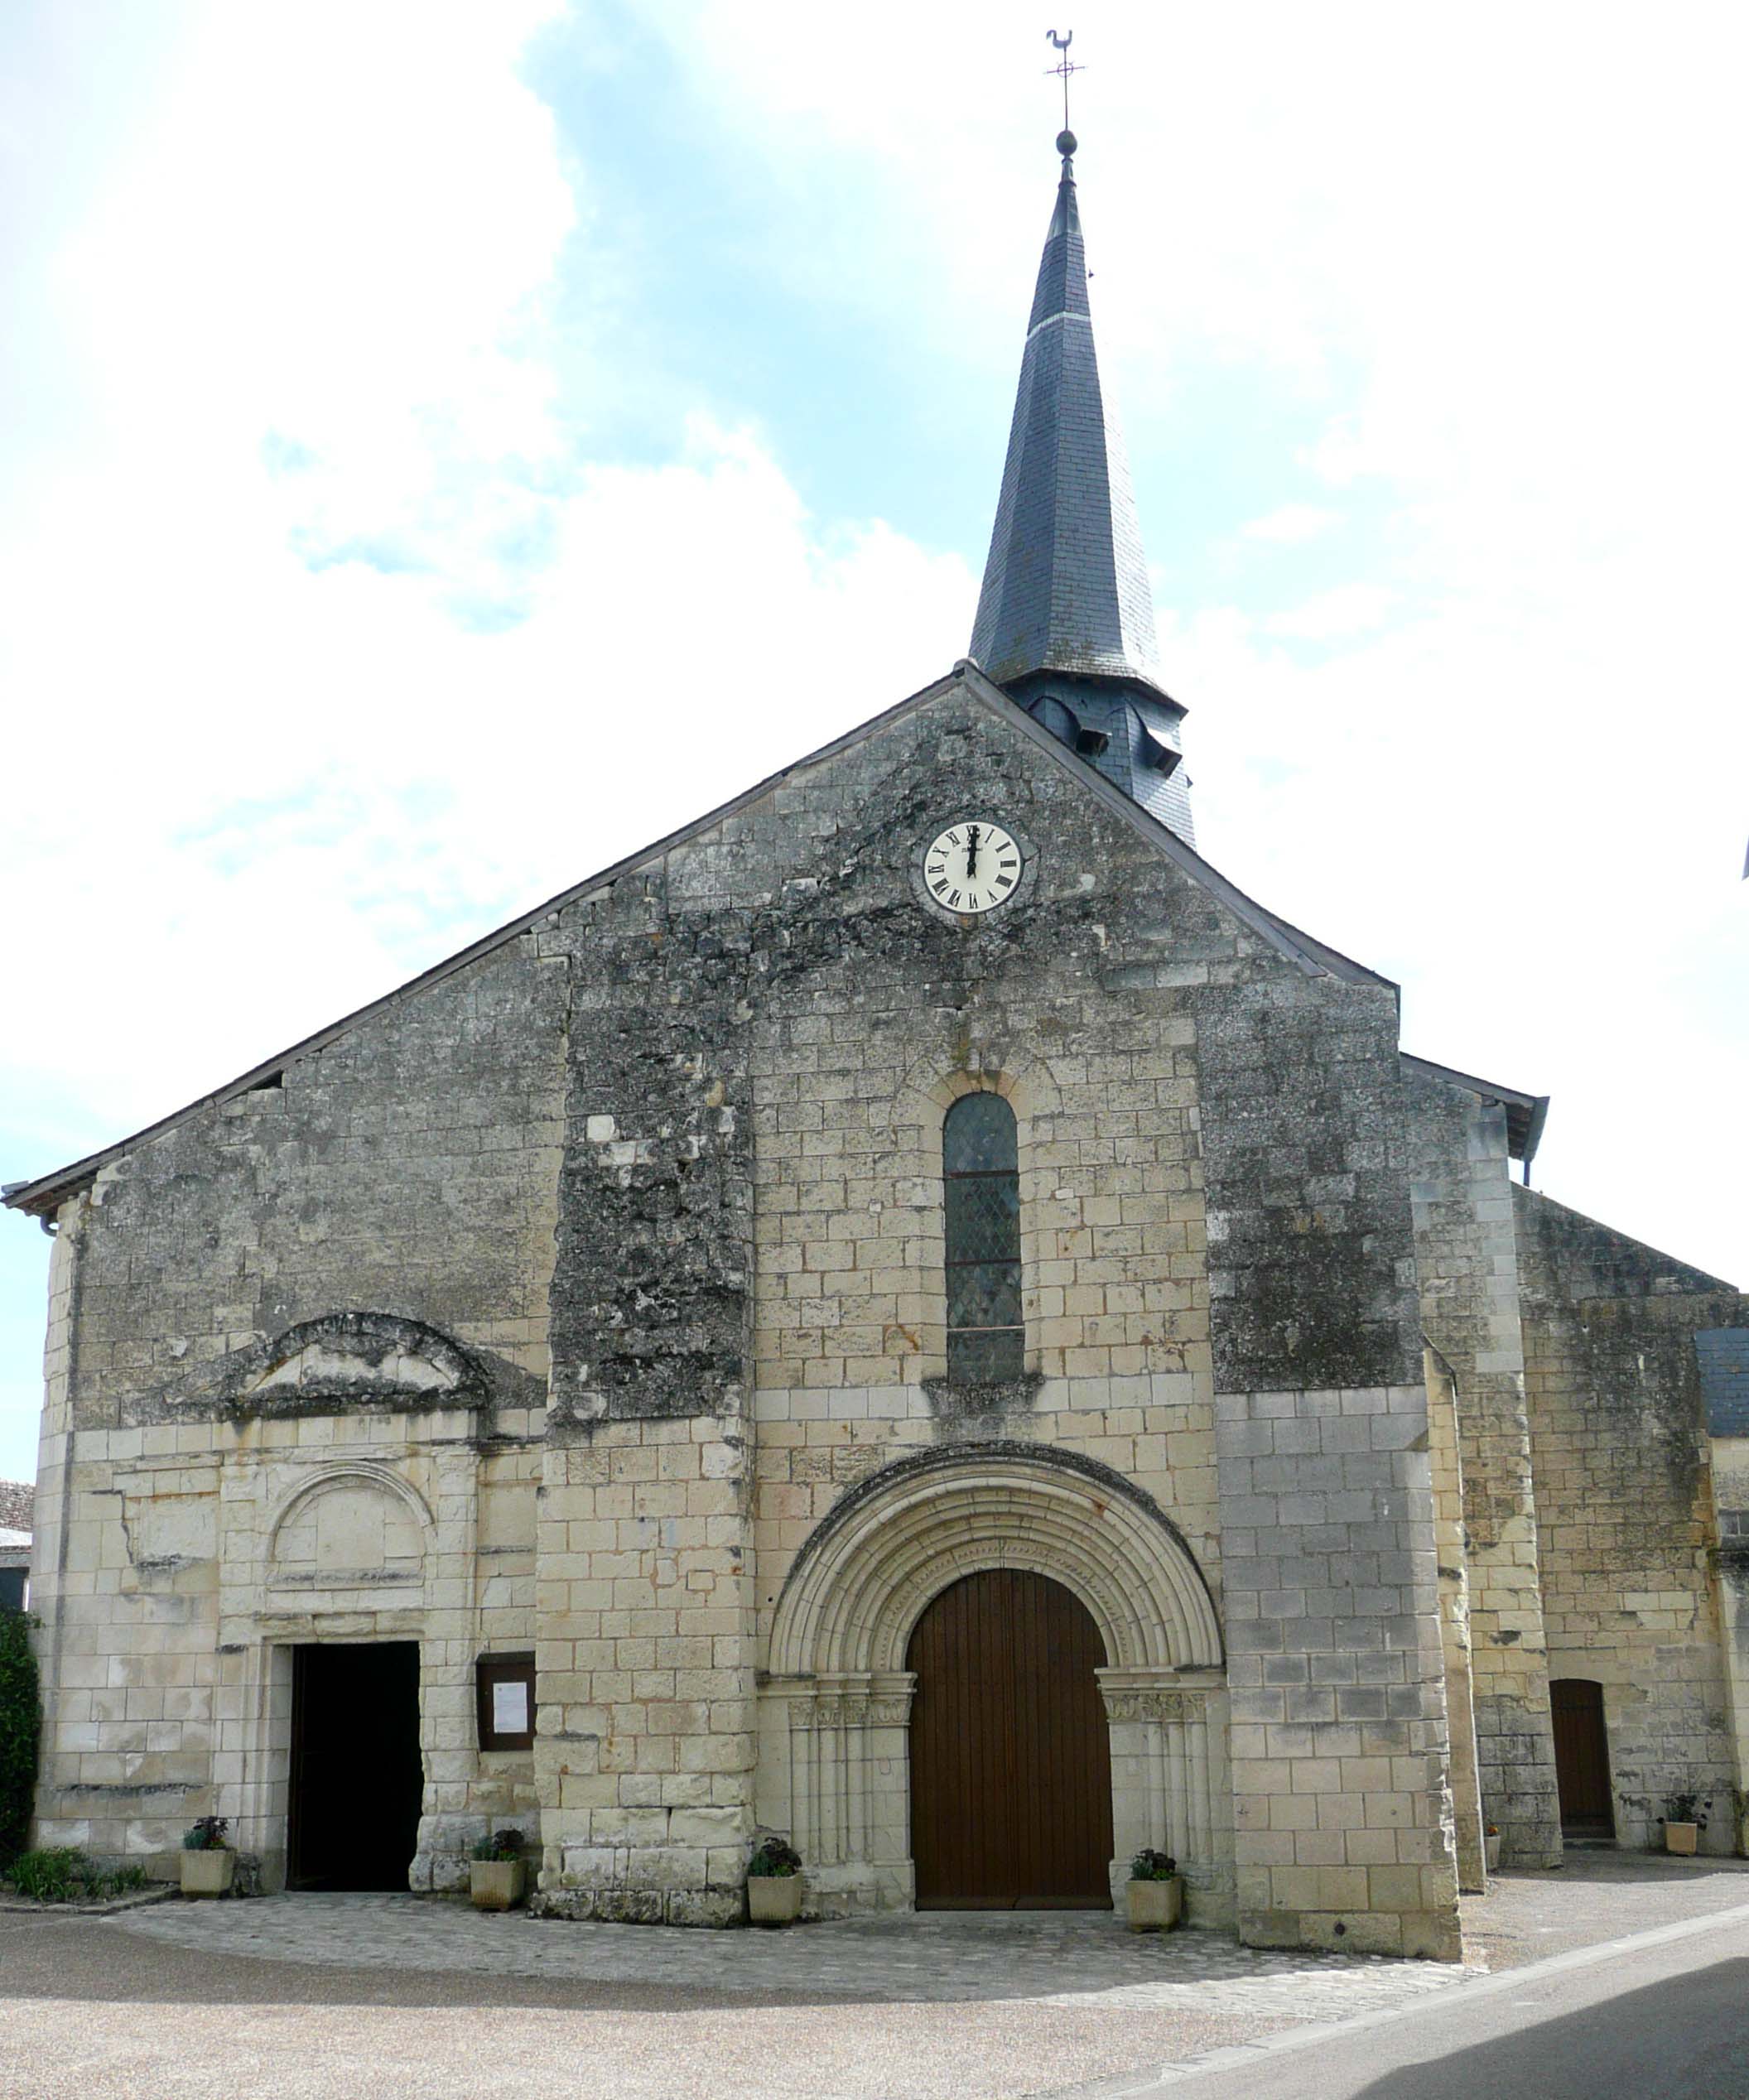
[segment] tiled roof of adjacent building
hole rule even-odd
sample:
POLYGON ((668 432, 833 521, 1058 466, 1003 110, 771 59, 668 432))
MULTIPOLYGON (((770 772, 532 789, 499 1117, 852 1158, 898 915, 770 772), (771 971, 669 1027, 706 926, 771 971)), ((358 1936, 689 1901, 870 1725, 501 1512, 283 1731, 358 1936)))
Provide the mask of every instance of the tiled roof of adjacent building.
POLYGON ((0 1529, 30 1534, 33 1524, 34 1484, 0 1480, 0 1529))

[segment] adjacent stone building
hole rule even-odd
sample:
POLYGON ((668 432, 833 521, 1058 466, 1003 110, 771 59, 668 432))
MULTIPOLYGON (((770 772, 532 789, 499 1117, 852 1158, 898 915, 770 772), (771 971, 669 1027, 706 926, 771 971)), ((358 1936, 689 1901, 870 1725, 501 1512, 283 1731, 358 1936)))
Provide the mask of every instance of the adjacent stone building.
POLYGON ((27 1601, 31 1524, 33 1520, 34 1491, 30 1484, 0 1480, 0 1609, 23 1609, 27 1601))
POLYGON ((150 1129, 7 1196, 55 1232, 35 1570, 47 1717, 41 1838, 161 1858, 195 1813, 225 1813, 274 1882, 452 1887, 489 1825, 527 1833, 548 1911, 604 1919, 733 1924, 757 1832, 793 1837, 815 1910, 1107 1902, 1139 1846, 1178 1855, 1197 1919, 1260 1943, 1448 1955, 1492 1823, 1509 1861, 1555 1862, 1568 1833, 1642 1843, 1683 1786, 1714 1799, 1708 1848, 1727 1848, 1749 1730, 1739 1613, 1749 1553, 1749 1304, 1729 1289, 1512 1183, 1535 1151, 1546 1102, 1403 1053, 1395 986, 1242 894, 1198 855, 1125 466, 1096 362, 1067 133, 971 657, 882 716, 150 1129))

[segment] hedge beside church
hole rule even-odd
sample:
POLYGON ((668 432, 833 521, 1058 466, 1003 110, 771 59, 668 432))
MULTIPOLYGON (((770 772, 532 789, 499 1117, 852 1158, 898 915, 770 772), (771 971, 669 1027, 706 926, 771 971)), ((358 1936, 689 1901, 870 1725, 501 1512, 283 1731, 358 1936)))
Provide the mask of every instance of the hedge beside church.
POLYGON ((28 1640, 33 1621, 24 1612, 0 1608, 0 1873, 27 1847, 42 1716, 36 1664, 28 1640))

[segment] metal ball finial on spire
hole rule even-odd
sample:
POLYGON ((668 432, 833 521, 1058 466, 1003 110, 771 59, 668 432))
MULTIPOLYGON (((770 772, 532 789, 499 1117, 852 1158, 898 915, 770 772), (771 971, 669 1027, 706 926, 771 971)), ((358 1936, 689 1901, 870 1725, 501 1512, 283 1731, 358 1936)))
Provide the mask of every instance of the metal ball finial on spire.
POLYGON ((1048 40, 1060 54, 1058 64, 1047 71, 1047 77, 1060 77, 1062 82, 1063 107, 1063 127, 1056 141, 1057 149, 1063 158, 1067 170, 1078 142, 1069 126, 1069 84, 1071 75, 1086 68, 1069 60, 1067 54, 1073 36, 1072 30, 1059 36, 1053 29, 1046 31, 1048 40))

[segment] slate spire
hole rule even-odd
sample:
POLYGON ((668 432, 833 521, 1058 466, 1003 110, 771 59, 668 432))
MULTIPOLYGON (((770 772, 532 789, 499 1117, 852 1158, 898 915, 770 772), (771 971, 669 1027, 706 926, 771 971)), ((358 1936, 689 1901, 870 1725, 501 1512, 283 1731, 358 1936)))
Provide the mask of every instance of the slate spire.
POLYGON ((1066 130, 1057 139, 1062 170, 1033 301, 997 513, 970 650, 980 669, 1187 840, 1192 835, 1177 735, 1184 710, 1165 692, 1159 668, 1152 597, 1122 438, 1100 376, 1091 320, 1085 253, 1073 166, 1076 137, 1066 130))

